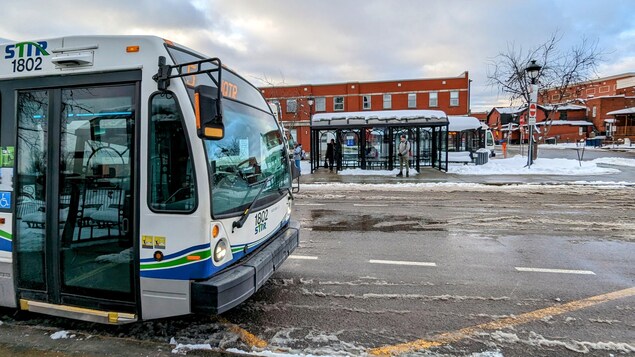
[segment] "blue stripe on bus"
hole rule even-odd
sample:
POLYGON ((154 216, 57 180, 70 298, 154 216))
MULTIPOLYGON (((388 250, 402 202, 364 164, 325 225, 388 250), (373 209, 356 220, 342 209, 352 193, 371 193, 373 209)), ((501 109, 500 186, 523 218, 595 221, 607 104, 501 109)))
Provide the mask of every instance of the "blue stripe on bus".
POLYGON ((0 251, 3 251, 12 252, 12 241, 4 238, 0 237, 0 251))

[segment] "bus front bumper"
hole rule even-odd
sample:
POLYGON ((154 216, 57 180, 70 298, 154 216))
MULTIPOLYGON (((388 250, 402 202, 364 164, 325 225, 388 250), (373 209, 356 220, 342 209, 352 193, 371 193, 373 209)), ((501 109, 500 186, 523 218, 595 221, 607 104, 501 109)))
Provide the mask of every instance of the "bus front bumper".
POLYGON ((229 310, 246 300, 257 291, 280 266, 299 244, 299 222, 291 221, 288 226, 279 232, 262 248, 235 266, 207 280, 192 282, 191 291, 192 313, 219 314, 229 310))

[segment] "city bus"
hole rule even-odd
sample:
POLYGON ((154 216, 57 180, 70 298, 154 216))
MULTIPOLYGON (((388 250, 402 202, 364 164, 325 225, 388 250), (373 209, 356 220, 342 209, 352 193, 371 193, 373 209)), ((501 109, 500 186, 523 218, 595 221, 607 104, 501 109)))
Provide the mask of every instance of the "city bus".
POLYGON ((218 314, 230 310, 255 294, 299 244, 299 226, 291 217, 293 202, 289 153, 280 127, 259 89, 215 59, 172 42, 153 36, 77 36, 0 44, 0 305, 37 313, 108 324, 123 324, 143 320, 190 314, 218 314))

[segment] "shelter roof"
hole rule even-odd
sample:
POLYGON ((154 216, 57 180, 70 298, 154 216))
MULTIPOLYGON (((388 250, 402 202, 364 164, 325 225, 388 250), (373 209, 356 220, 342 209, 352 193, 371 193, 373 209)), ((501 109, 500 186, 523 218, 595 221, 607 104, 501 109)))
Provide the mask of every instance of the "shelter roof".
POLYGON ((380 126, 443 126, 448 124, 448 119, 445 112, 437 110, 386 110, 382 111, 337 112, 329 113, 322 113, 313 115, 311 121, 311 125, 316 128, 339 127, 357 127, 380 126))

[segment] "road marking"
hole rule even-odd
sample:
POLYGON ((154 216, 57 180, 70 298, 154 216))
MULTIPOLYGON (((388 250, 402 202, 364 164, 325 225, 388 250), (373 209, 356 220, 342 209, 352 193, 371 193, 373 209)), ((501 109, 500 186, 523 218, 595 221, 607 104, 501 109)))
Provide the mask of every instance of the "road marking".
POLYGON ((595 273, 591 271, 585 270, 578 270, 556 269, 534 268, 520 267, 516 267, 514 268, 518 271, 525 272, 538 272, 551 273, 574 274, 591 275, 595 275, 595 273))
POLYGON ((414 352, 444 345, 460 341, 488 330, 499 330, 539 320, 549 316, 554 316, 579 310, 607 302, 623 298, 635 296, 635 287, 631 287, 626 289, 587 298, 524 313, 519 315, 501 319, 437 335, 430 340, 418 340, 402 344, 375 348, 368 351, 373 355, 387 356, 414 352))
POLYGON ((323 206, 326 204, 314 203, 295 203, 294 206, 323 206))
POLYGON ((358 207, 386 207, 389 205, 385 204, 353 204, 353 206, 358 207))
POLYGON ((237 325, 230 322, 224 318, 219 318, 220 322, 227 325, 232 332, 238 335, 240 339, 246 344, 252 348, 255 347, 262 348, 266 348, 268 345, 268 343, 244 329, 237 325))
POLYGON ((306 260, 318 260, 318 257, 316 256, 312 256, 294 255, 289 255, 288 257, 289 259, 306 260))
POLYGON ((374 264, 400 265, 418 266, 422 266, 437 267, 436 263, 430 262, 420 262, 404 261, 382 260, 369 260, 369 263, 374 264))

